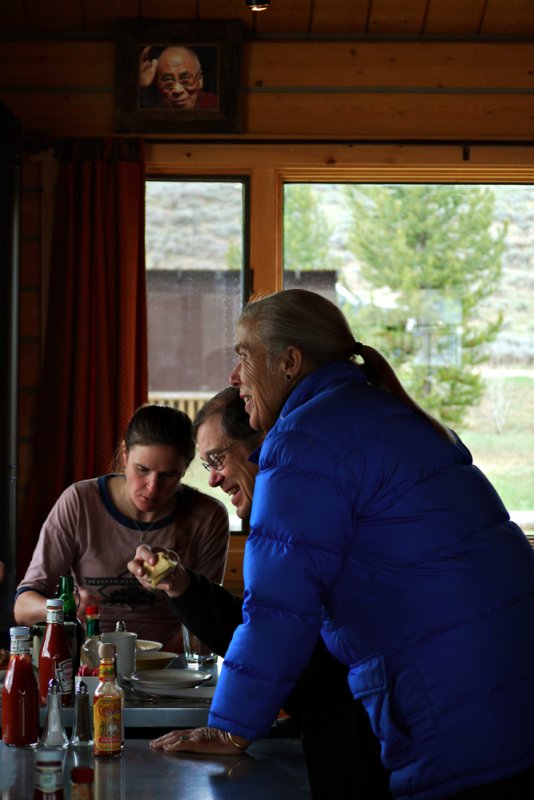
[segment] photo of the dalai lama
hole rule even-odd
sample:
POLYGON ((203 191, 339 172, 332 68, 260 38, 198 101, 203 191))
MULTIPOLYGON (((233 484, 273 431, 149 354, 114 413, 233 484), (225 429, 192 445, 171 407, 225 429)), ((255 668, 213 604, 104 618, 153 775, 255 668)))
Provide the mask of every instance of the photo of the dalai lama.
POLYGON ((140 107, 187 111, 202 109, 216 109, 218 106, 216 68, 217 47, 202 47, 194 49, 184 45, 153 46, 148 44, 141 52, 139 71, 140 107))

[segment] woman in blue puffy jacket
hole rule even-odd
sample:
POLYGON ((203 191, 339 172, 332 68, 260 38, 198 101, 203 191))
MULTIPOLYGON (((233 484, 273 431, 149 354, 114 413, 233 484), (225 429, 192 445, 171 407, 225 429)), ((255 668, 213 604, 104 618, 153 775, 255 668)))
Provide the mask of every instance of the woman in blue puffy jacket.
POLYGON ((248 304, 240 317, 236 350, 240 361, 230 379, 238 386, 253 428, 268 432, 261 449, 244 565, 245 595, 243 617, 228 650, 210 714, 210 728, 185 733, 180 748, 200 752, 231 752, 264 735, 310 656, 319 631, 333 656, 348 666, 351 693, 367 710, 395 798, 421 800, 433 798, 531 798, 534 780, 534 551, 459 438, 423 411, 404 391, 390 366, 377 351, 356 341, 342 313, 324 297, 301 290, 286 290, 248 304))

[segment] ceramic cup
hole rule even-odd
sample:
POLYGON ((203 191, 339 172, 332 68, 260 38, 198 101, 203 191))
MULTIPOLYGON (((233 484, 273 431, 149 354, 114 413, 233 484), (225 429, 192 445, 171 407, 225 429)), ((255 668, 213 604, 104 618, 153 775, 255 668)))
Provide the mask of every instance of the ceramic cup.
POLYGON ((101 641, 107 643, 111 643, 115 645, 117 657, 117 675, 119 679, 123 677, 129 678, 135 670, 136 662, 136 644, 137 636, 135 633, 126 631, 115 631, 101 634, 101 641))
POLYGON ((217 661, 217 654, 212 652, 209 647, 204 644, 190 631, 182 624, 182 629, 184 653, 188 664, 201 666, 213 664, 217 661))

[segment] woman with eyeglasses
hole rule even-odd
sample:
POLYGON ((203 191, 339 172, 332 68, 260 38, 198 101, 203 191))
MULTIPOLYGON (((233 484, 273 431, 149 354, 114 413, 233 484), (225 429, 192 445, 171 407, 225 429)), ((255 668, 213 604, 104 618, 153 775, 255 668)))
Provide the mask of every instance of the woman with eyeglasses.
POLYGON ((115 458, 116 472, 76 483, 66 489, 55 504, 43 526, 32 560, 17 591, 14 614, 18 624, 32 625, 45 619, 46 598, 53 596, 61 574, 73 574, 81 599, 80 614, 83 618, 86 606, 93 603, 100 606, 101 631, 114 630, 117 620, 123 620, 128 630, 136 632, 139 638, 161 641, 168 649, 181 648, 181 639, 163 592, 145 592, 126 567, 140 543, 170 549, 178 553, 183 563, 217 583, 223 579, 229 541, 228 513, 222 502, 182 483, 182 479, 195 454, 191 420, 186 414, 169 406, 143 405, 131 418, 115 458))
POLYGON ((348 666, 351 696, 364 705, 381 748, 382 765, 390 772, 390 792, 400 800, 531 798, 534 786, 534 551, 459 438, 426 413, 407 395, 389 364, 377 350, 356 340, 340 310, 324 297, 302 290, 286 290, 247 304, 239 320, 236 350, 240 361, 231 377, 243 400, 253 428, 267 432, 261 449, 244 564, 244 624, 236 630, 226 656, 209 715, 209 727, 187 735, 177 749, 219 753, 228 734, 241 748, 266 733, 283 698, 306 664, 319 632, 332 655, 348 666))

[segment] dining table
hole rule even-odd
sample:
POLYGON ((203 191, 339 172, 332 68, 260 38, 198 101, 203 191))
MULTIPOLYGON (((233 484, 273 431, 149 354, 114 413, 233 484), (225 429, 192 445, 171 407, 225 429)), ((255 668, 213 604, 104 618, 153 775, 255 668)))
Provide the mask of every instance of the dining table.
MULTIPOLYGON (((75 766, 91 766, 94 771, 93 800, 236 800, 307 800, 311 797, 302 745, 299 738, 281 738, 277 735, 254 741, 247 750, 230 756, 212 756, 189 753, 166 753, 150 746, 151 741, 169 730, 205 726, 222 661, 197 671, 186 664, 181 655, 168 668, 189 670, 194 684, 196 674, 200 685, 177 689, 170 695, 154 692, 151 687, 143 690, 135 680, 122 681, 125 692, 124 715, 125 740, 122 756, 115 758, 95 757, 91 746, 68 746, 58 751, 61 760, 65 800, 71 797, 71 769, 75 766)), ((0 797, 4 800, 33 800, 36 748, 9 747, 1 743, 0 748, 0 797)), ((62 720, 68 735, 71 731, 74 716, 72 708, 62 708, 62 720)), ((40 709, 40 723, 44 725, 46 709, 40 709)))

